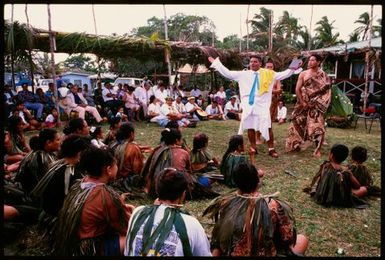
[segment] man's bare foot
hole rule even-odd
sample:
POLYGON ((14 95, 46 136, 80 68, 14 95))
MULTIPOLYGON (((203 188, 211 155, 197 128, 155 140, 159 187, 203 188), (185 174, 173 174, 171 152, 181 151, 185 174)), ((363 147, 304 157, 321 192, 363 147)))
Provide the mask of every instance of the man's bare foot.
POLYGON ((308 140, 309 141, 306 141, 300 144, 299 146, 301 150, 301 151, 305 151, 308 147, 312 145, 312 142, 308 140))
POLYGON ((258 154, 258 152, 256 148, 250 147, 249 150, 249 154, 254 154, 252 155, 258 154))
POLYGON ((257 145, 259 145, 263 143, 261 139, 257 139, 256 142, 257 145))
POLYGON ((321 152, 319 150, 315 150, 317 151, 314 151, 313 156, 319 158, 321 157, 321 152))

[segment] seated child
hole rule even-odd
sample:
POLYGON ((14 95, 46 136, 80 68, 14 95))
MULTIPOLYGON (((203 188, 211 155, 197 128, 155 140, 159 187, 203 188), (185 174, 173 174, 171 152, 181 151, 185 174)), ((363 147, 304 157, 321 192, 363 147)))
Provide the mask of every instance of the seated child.
POLYGON ((60 126, 60 122, 59 124, 58 119, 59 115, 57 110, 54 106, 54 108, 52 108, 50 113, 46 118, 44 123, 44 127, 47 128, 51 128, 58 127, 60 126))
POLYGON ((116 117, 120 117, 123 123, 124 122, 128 122, 128 117, 124 112, 124 111, 123 107, 119 107, 119 108, 115 116, 116 117))
POLYGON ((378 187, 373 185, 373 181, 372 177, 367 168, 363 163, 367 160, 367 149, 363 147, 359 146, 357 146, 352 149, 351 154, 352 163, 348 165, 349 170, 353 173, 354 177, 357 179, 361 186, 365 186, 366 187, 368 192, 367 196, 380 196, 381 194, 381 189, 378 187))
POLYGON ((366 187, 360 185, 360 184, 349 169, 341 164, 348 156, 350 150, 345 145, 339 144, 334 144, 330 151, 328 161, 326 161, 320 166, 320 170, 312 180, 311 188, 304 189, 305 192, 310 190, 310 194, 318 204, 328 207, 332 206, 339 207, 360 207, 365 203, 357 198, 362 197, 367 193, 366 187))
POLYGON ((220 177, 219 164, 218 160, 212 155, 208 149, 208 140, 209 140, 207 135, 203 133, 196 133, 193 139, 193 148, 190 152, 190 158, 191 162, 192 172, 196 174, 198 178, 199 183, 205 186, 210 187, 216 178, 224 179, 220 177))
MULTIPOLYGON (((253 164, 255 164, 254 155, 256 154, 251 151, 247 155, 245 152, 243 136, 241 135, 233 135, 230 139, 228 144, 228 148, 223 156, 222 161, 220 167, 220 172, 224 177, 224 181, 227 186, 231 188, 235 188, 236 186, 234 179, 234 170, 236 166, 242 162, 249 161, 253 164)), ((258 169, 258 174, 261 181, 260 186, 262 183, 262 178, 264 174, 263 170, 258 169)))
POLYGON ((92 139, 91 141, 91 145, 97 148, 99 148, 103 149, 107 147, 107 145, 103 143, 104 136, 102 127, 100 126, 92 126, 90 129, 90 135, 92 139))

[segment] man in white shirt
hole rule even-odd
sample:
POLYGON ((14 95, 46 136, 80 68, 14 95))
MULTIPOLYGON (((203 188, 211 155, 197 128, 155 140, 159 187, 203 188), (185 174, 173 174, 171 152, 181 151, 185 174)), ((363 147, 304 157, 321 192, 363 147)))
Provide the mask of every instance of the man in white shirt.
POLYGON ((194 86, 190 93, 190 96, 192 96, 196 98, 198 98, 200 94, 201 95, 202 94, 200 89, 195 85, 194 86))
POLYGON ((173 168, 165 168, 159 175, 155 182, 158 197, 153 205, 141 206, 137 207, 133 212, 128 225, 124 255, 131 256, 211 256, 210 248, 210 244, 202 226, 196 218, 190 215, 185 213, 180 209, 183 205, 188 187, 188 182, 184 173, 173 168), (146 229, 147 226, 152 227, 149 233, 146 229))
POLYGON ((182 97, 181 96, 177 96, 174 102, 173 101, 173 106, 175 107, 177 111, 185 117, 188 117, 189 114, 187 112, 185 106, 182 101, 182 97))
POLYGON ((281 100, 279 101, 278 102, 278 107, 277 118, 278 124, 281 124, 286 122, 287 110, 287 109, 284 105, 283 101, 281 100))
POLYGON ((275 158, 279 157, 274 148, 274 141, 273 134, 271 127, 270 107, 271 103, 273 84, 275 80, 282 80, 291 76, 294 72, 298 73, 303 69, 299 69, 303 62, 299 63, 296 68, 290 68, 282 72, 277 72, 270 70, 260 68, 262 61, 260 57, 254 55, 250 57, 249 70, 235 71, 230 71, 220 62, 219 58, 214 59, 212 56, 208 58, 209 62, 212 63, 210 67, 215 69, 228 79, 237 81, 239 85, 242 112, 242 116, 238 134, 243 134, 243 130, 247 128, 250 147, 250 152, 255 154, 257 153, 256 142, 256 131, 260 131, 262 136, 267 140, 269 151, 269 155, 275 158))
POLYGON ((182 126, 187 127, 190 123, 189 119, 184 118, 184 116, 178 112, 176 108, 172 105, 173 101, 173 97, 166 97, 166 103, 161 106, 161 110, 160 111, 163 116, 163 118, 159 119, 158 122, 160 126, 165 127, 169 121, 177 121, 179 126, 182 126))
POLYGON ((205 114, 206 114, 204 110, 198 106, 195 102, 195 97, 191 96, 188 99, 188 103, 185 104, 185 106, 187 113, 189 113, 192 118, 199 121, 204 119, 206 119, 201 116, 203 115, 199 115, 197 111, 202 112, 205 114))
POLYGON ((68 101, 69 101, 68 105, 71 109, 72 110, 78 112, 80 118, 85 119, 85 112, 89 112, 95 119, 98 123, 102 121, 104 121, 103 120, 100 115, 96 108, 96 107, 89 106, 87 101, 84 97, 82 93, 78 92, 78 87, 76 84, 72 85, 71 82, 68 87, 70 87, 70 91, 67 96, 68 101))
POLYGON ((209 119, 215 119, 219 120, 221 119, 226 120, 226 119, 224 115, 221 107, 219 106, 217 101, 215 100, 213 100, 211 104, 206 107, 205 111, 207 114, 209 119))
POLYGON ((104 101, 104 105, 108 107, 113 110, 113 114, 115 114, 119 107, 124 106, 124 101, 120 100, 118 100, 118 96, 116 91, 114 90, 109 82, 106 82, 102 90, 102 96, 104 101))
POLYGON ((237 96, 235 95, 230 98, 230 99, 226 104, 224 110, 224 114, 227 119, 235 119, 239 121, 241 120, 241 111, 239 105, 236 101, 237 101, 237 96))
POLYGON ((154 93, 156 97, 161 103, 162 106, 165 102, 166 104, 166 97, 169 97, 168 92, 165 87, 164 83, 160 83, 158 86, 158 89, 154 92, 156 93, 154 93))
POLYGON ((146 115, 148 114, 148 107, 150 103, 150 97, 154 94, 151 88, 149 81, 144 81, 143 84, 143 86, 139 86, 135 89, 134 93, 135 97, 137 97, 139 101, 139 103, 143 110, 143 114, 146 115))

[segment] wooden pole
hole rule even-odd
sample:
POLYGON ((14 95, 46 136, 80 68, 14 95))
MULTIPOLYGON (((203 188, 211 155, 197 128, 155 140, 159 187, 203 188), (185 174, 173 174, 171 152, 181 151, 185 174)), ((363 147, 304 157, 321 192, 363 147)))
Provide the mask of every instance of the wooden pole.
POLYGON ((307 45, 309 51, 311 49, 312 35, 312 27, 313 11, 313 5, 311 5, 311 14, 310 21, 309 34, 308 47, 307 45))
MULTIPOLYGON (((169 84, 170 85, 172 80, 171 77, 171 72, 170 55, 171 57, 170 50, 167 48, 165 48, 165 62, 166 60, 168 70, 169 84)), ((164 22, 165 36, 165 40, 168 41, 168 32, 167 19, 165 6, 163 3, 164 18, 164 22)))
MULTIPOLYGON (((27 34, 28 48, 28 59, 30 67, 30 73, 32 84, 31 88, 33 93, 35 92, 34 79, 34 73, 32 57, 32 39, 30 39, 30 35, 28 35, 27 34)), ((28 33, 30 34, 30 28, 28 12, 28 6, 26 3, 25 8, 25 13, 27 21, 28 33)))
POLYGON ((371 11, 370 18, 369 31, 368 46, 368 50, 366 53, 366 59, 365 76, 365 80, 364 97, 363 110, 365 111, 367 103, 367 97, 368 87, 369 75, 370 57, 371 42, 372 36, 372 29, 373 11, 373 5, 371 5, 371 11))
POLYGON ((243 51, 242 50, 242 24, 241 20, 242 22, 241 16, 241 12, 240 15, 240 35, 239 48, 239 52, 243 51))
MULTIPOLYGON (((52 76, 54 88, 55 105, 58 112, 60 111, 59 108, 58 93, 58 89, 56 83, 56 75, 55 66, 54 53, 56 44, 55 43, 55 39, 54 32, 52 32, 51 21, 51 15, 50 8, 50 4, 47 4, 48 18, 49 37, 50 41, 51 64, 52 76)), ((60 122, 60 115, 58 118, 58 122, 60 122)))
POLYGON ((246 22, 247 36, 246 47, 246 51, 249 51, 249 11, 250 5, 249 3, 247 10, 247 17, 246 22))
POLYGON ((14 4, 12 4, 11 13, 11 26, 9 35, 10 35, 13 37, 9 40, 11 40, 11 76, 11 81, 13 89, 16 91, 15 75, 14 66, 15 51, 14 48, 14 18, 13 20, 14 12, 14 4))
POLYGON ((269 17, 269 34, 268 32, 269 38, 268 53, 271 54, 272 52, 272 25, 273 15, 273 11, 271 11, 269 17))

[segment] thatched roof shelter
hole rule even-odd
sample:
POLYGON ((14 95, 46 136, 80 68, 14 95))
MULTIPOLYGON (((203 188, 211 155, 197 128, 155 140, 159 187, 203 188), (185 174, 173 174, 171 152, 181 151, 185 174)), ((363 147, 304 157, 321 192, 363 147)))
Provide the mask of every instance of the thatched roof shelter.
MULTIPOLYGON (((185 42, 172 42, 156 38, 123 36, 103 36, 81 33, 54 32, 56 43, 55 53, 91 53, 105 59, 115 59, 119 57, 135 58, 141 61, 154 60, 165 60, 165 49, 170 50, 171 56, 171 62, 177 62, 182 65, 186 63, 195 64, 208 64, 207 56, 219 57, 229 68, 241 68, 241 60, 237 53, 232 51, 220 50, 210 46, 203 46, 199 43, 185 42)), ((16 49, 28 50, 28 37, 32 38, 33 45, 32 49, 38 51, 49 52, 50 48, 48 31, 30 27, 30 30, 27 25, 16 22, 13 25, 13 35, 16 49)), ((10 35, 11 24, 5 20, 4 34, 6 43, 10 35)), ((5 48, 6 55, 9 48, 5 48)))

